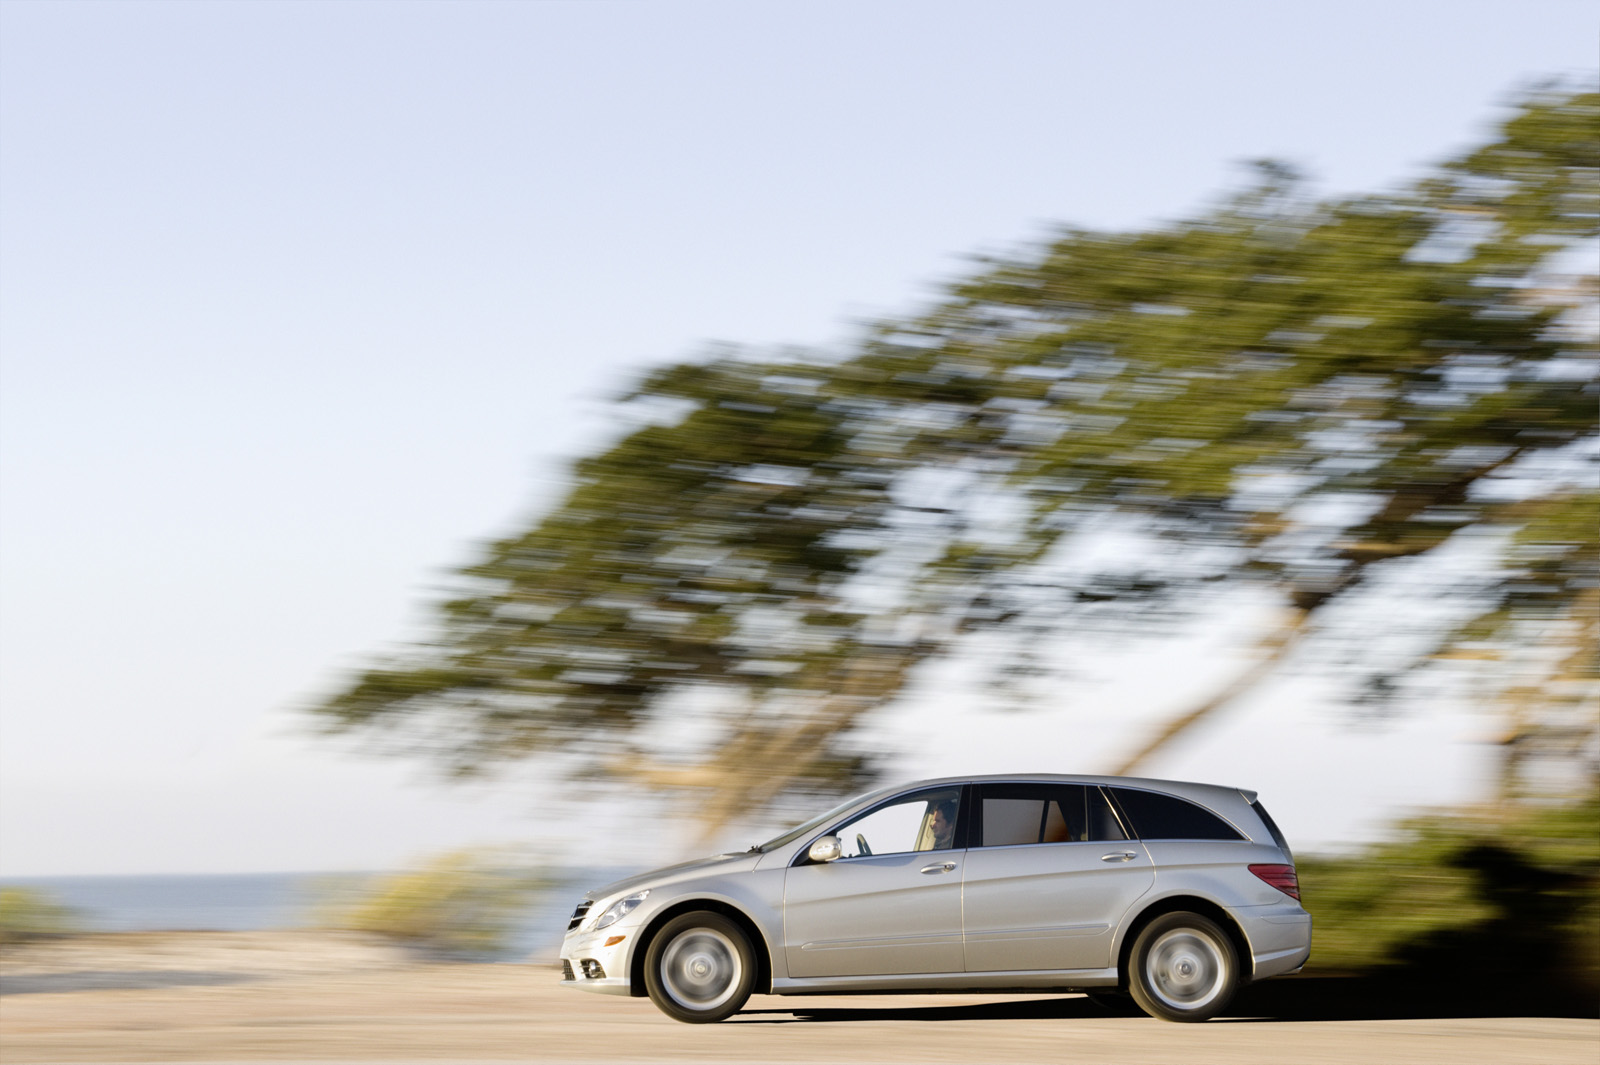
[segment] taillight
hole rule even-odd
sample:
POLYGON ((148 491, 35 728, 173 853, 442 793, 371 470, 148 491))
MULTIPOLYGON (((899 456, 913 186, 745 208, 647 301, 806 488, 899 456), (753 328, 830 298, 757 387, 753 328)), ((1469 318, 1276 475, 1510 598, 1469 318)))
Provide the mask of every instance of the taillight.
POLYGON ((1275 864, 1253 864, 1248 867, 1250 872, 1266 883, 1299 901, 1300 894, 1296 870, 1293 865, 1275 864))

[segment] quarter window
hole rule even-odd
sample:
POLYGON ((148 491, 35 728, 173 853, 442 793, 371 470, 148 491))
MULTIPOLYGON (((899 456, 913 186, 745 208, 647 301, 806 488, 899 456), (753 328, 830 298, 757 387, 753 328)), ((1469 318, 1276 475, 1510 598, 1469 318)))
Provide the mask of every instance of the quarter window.
POLYGON ((1098 787, 1086 787, 1086 838, 1093 841, 1118 841, 1128 839, 1127 834, 1119 821, 1103 791, 1098 787))
POLYGON ((1147 791, 1124 788, 1112 788, 1115 799, 1130 819, 1132 828, 1141 839, 1239 840, 1245 837, 1220 818, 1194 803, 1173 796, 1147 791))

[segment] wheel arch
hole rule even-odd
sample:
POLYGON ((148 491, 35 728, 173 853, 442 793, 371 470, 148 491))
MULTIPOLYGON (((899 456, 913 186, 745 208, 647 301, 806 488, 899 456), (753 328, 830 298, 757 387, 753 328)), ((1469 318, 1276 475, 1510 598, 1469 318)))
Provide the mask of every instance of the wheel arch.
POLYGON ((664 925, 682 914, 699 911, 709 911, 725 916, 740 926, 750 942, 757 965, 754 987, 756 993, 770 993, 772 982, 771 948, 755 921, 738 906, 720 899, 702 897, 682 900, 667 907, 653 917, 639 936, 631 956, 629 993, 633 997, 647 997, 644 970, 651 943, 664 925))
POLYGON ((1150 903, 1128 924, 1120 945, 1117 958, 1118 988, 1126 991, 1129 983, 1129 965, 1133 947, 1143 929, 1158 917, 1172 912, 1193 912, 1211 919, 1227 934, 1239 960, 1241 986, 1253 978, 1254 967, 1253 954, 1248 940, 1239 924, 1224 907, 1206 898, 1192 895, 1175 895, 1161 898, 1150 903))

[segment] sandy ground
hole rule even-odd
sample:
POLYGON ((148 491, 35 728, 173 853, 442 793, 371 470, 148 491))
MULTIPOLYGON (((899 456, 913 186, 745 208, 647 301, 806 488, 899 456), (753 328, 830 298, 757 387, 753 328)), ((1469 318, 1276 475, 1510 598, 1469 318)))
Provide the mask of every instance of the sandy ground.
POLYGON ((737 1018, 719 1025, 691 1026, 672 1022, 647 1002, 565 991, 549 965, 425 965, 388 946, 359 936, 278 933, 109 934, 10 950, 0 956, 0 1062, 488 1061, 573 1062, 937 1062, 1298 1063, 1521 1062, 1554 1065, 1600 1062, 1600 1020, 1538 1017, 1278 1020, 1248 1011, 1203 1025, 1175 1025, 1145 1018, 1108 1016, 1079 996, 864 996, 812 998, 757 996, 737 1018))

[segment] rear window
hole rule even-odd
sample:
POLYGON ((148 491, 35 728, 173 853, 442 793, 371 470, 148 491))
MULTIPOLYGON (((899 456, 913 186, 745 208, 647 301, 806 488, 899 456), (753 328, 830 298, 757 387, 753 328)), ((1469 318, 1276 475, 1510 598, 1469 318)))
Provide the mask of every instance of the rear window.
POLYGON ((1116 800, 1130 819, 1132 829, 1141 839, 1239 840, 1245 837, 1220 818, 1196 804, 1176 797, 1159 793, 1125 788, 1111 788, 1116 800))
POLYGON ((1252 804, 1253 808, 1267 829, 1276 845, 1282 850, 1286 858, 1292 863, 1293 859, 1291 850, 1285 838, 1264 805, 1258 801, 1252 804))

